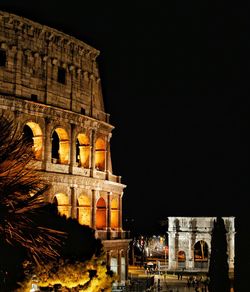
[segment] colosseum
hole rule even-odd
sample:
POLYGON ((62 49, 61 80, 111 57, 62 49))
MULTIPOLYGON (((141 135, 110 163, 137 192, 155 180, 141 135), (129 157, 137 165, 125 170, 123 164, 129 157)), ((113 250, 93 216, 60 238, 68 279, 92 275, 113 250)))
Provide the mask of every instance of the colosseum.
POLYGON ((127 232, 122 229, 122 199, 125 185, 121 183, 121 177, 113 174, 111 161, 110 144, 113 127, 109 121, 109 115, 105 112, 97 60, 99 51, 84 42, 57 30, 10 13, 0 11, 0 111, 4 116, 16 120, 19 129, 33 142, 33 148, 37 162, 37 168, 43 172, 51 185, 50 191, 46 195, 46 200, 57 204, 60 213, 69 217, 75 218, 82 224, 87 225, 95 229, 96 237, 102 240, 107 257, 107 264, 118 276, 121 283, 127 279, 128 261, 128 248, 130 240, 127 232))

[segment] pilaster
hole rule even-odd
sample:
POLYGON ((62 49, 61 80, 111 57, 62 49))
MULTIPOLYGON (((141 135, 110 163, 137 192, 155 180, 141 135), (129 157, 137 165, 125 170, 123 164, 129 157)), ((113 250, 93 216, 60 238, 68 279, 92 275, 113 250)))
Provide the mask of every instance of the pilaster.
POLYGON ((92 195, 91 210, 91 227, 94 229, 96 229, 96 190, 92 190, 92 195))

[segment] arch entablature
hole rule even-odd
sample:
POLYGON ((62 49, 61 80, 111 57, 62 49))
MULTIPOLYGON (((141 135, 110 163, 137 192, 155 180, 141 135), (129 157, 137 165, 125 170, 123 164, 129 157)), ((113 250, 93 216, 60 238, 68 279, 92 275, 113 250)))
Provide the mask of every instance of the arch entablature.
POLYGON ((65 215, 67 218, 71 216, 71 201, 69 196, 67 195, 69 194, 61 193, 56 193, 53 198, 53 203, 55 203, 57 205, 58 211, 61 215, 65 215))
POLYGON ((54 198, 56 194, 60 193, 67 194, 67 195, 70 201, 70 187, 66 185, 65 186, 61 185, 57 185, 56 183, 53 183, 50 188, 49 192, 48 193, 48 201, 51 203, 53 203, 54 198))
POLYGON ((197 242, 203 241, 207 244, 209 252, 211 249, 211 235, 209 234, 196 234, 194 245, 191 247, 194 248, 194 247, 197 242))
POLYGON ((77 201, 81 196, 87 196, 91 201, 92 197, 92 192, 89 188, 89 190, 81 188, 82 187, 78 187, 77 189, 76 187, 76 197, 77 201))
POLYGON ((108 193, 104 191, 99 191, 98 193, 97 191, 96 200, 96 201, 100 198, 102 197, 104 200, 107 206, 108 201, 107 203, 107 199, 108 193))

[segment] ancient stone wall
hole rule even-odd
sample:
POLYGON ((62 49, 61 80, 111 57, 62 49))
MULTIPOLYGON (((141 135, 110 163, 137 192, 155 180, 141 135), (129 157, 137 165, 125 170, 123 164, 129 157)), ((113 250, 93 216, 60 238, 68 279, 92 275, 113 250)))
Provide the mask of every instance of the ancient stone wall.
POLYGON ((0 113, 17 124, 19 130, 32 142, 36 160, 36 167, 41 177, 49 182, 51 186, 44 198, 49 202, 56 202, 60 214, 77 219, 81 223, 89 226, 95 229, 97 237, 103 240, 104 247, 107 252, 107 264, 118 273, 118 281, 125 281, 127 276, 127 253, 129 241, 127 232, 122 230, 122 203, 123 191, 126 186, 121 183, 121 177, 113 174, 111 161, 110 142, 112 135, 113 126, 109 124, 109 115, 105 113, 98 67, 96 59, 100 52, 81 41, 54 29, 15 15, 0 11, 0 113))
POLYGON ((4 71, 0 69, 0 83, 1 93, 5 93, 55 106, 91 116, 108 122, 108 116, 104 111, 99 72, 96 61, 99 51, 91 47, 83 42, 54 29, 48 27, 18 16, 4 12, 0 12, 0 57, 5 60, 4 71))
MULTIPOLYGON (((183 268, 190 270, 208 270, 211 251, 211 234, 216 217, 168 217, 169 265, 169 270, 176 270, 183 268)), ((223 217, 223 218, 227 232, 228 254, 229 271, 234 271, 235 241, 235 236, 234 217, 223 217)))

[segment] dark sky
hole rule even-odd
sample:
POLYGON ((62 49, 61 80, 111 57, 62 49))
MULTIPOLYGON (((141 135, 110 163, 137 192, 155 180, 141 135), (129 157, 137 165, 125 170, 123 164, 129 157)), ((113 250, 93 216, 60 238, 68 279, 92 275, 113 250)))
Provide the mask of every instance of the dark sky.
POLYGON ((241 4, 203 3, 198 5, 191 1, 162 1, 165 6, 157 2, 135 1, 129 5, 128 1, 67 1, 39 1, 1 0, 0 9, 15 13, 52 27, 79 38, 102 52, 98 58, 100 69, 106 110, 111 116, 111 122, 115 127, 111 141, 113 166, 114 173, 122 176, 122 182, 127 185, 124 193, 123 208, 124 218, 134 218, 136 225, 145 230, 154 228, 160 220, 172 215, 238 215, 249 209, 248 197, 249 193, 248 144, 249 130, 249 33, 248 8, 241 4))

